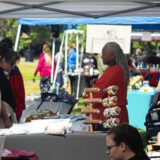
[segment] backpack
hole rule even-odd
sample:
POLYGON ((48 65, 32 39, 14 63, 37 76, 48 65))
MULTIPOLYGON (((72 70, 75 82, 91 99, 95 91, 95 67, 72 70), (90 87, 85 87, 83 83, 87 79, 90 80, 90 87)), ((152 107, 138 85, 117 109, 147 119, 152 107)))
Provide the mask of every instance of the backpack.
POLYGON ((152 106, 149 110, 146 116, 146 120, 145 124, 146 128, 147 140, 154 141, 156 141, 158 132, 160 132, 160 105, 156 104, 152 106))

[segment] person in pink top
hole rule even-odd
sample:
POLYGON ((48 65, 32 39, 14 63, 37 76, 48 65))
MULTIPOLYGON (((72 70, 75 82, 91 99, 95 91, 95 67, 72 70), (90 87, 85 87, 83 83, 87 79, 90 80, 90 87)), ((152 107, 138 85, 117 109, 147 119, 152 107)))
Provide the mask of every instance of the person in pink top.
MULTIPOLYGON (((50 89, 51 84, 50 81, 51 74, 52 62, 52 56, 50 48, 48 44, 44 44, 43 47, 43 53, 40 54, 39 61, 36 69, 34 73, 34 76, 36 76, 39 71, 40 73, 40 87, 41 93, 44 93, 49 91, 50 89)), ((56 65, 54 60, 54 64, 53 75, 55 74, 55 69, 56 65)))

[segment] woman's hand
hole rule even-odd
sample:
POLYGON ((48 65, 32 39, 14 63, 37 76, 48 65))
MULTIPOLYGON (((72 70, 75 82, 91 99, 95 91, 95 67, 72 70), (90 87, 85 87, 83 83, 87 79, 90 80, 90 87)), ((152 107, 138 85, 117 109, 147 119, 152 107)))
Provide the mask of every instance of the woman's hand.
POLYGON ((11 119, 6 119, 4 122, 5 129, 6 128, 10 128, 12 125, 11 121, 9 120, 11 119))

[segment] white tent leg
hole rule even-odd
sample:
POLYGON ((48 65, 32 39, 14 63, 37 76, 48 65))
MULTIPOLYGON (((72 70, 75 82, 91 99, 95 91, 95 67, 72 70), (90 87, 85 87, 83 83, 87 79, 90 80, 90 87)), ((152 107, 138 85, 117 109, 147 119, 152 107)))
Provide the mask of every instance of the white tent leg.
POLYGON ((67 77, 68 79, 67 74, 67 59, 68 45, 68 35, 66 30, 65 35, 65 72, 64 83, 64 87, 66 90, 67 86, 67 77))
MULTIPOLYGON (((79 72, 78 75, 77 89, 76 97, 77 101, 79 97, 79 92, 80 84, 81 72, 79 72)), ((81 52, 81 56, 80 67, 80 69, 82 65, 83 55, 84 50, 82 45, 81 52)))
POLYGON ((56 88, 55 87, 55 85, 57 77, 59 66, 60 60, 63 53, 62 52, 64 41, 64 36, 66 35, 63 34, 62 40, 59 51, 58 55, 58 59, 56 65, 55 75, 53 81, 53 87, 52 85, 53 88, 52 89, 56 88))
POLYGON ((80 69, 79 68, 79 34, 77 34, 76 37, 76 70, 80 69))
POLYGON ((14 49, 14 51, 17 51, 19 39, 21 30, 21 24, 18 25, 18 26, 16 38, 14 49))
POLYGON ((51 72, 51 76, 50 81, 52 85, 53 83, 53 74, 54 68, 54 64, 55 50, 55 38, 53 38, 52 49, 52 61, 51 72))

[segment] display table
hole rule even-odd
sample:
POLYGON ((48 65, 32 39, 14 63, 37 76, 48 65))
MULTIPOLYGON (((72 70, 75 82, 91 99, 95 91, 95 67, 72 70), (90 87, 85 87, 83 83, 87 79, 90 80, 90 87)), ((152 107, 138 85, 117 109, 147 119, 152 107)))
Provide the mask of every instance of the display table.
POLYGON ((68 134, 63 136, 47 135, 42 135, 38 134, 32 135, 19 135, 7 136, 6 139, 4 147, 9 149, 13 149, 30 150, 36 151, 37 155, 38 156, 40 160, 109 160, 109 159, 106 153, 106 146, 105 141, 106 133, 91 134, 89 133, 71 133, 73 134, 68 134))
MULTIPOLYGON (((90 86, 90 80, 97 78, 96 79, 98 78, 98 75, 88 76, 85 75, 81 75, 80 77, 80 81, 79 88, 80 86, 79 91, 79 96, 81 97, 83 92, 85 88, 89 88, 90 86)), ((78 75, 74 74, 70 74, 69 76, 71 83, 71 93, 74 95, 76 95, 77 91, 78 79, 78 75)))
POLYGON ((160 93, 154 92, 142 92, 134 90, 127 93, 128 106, 127 104, 127 106, 129 117, 129 124, 141 129, 146 129, 145 125, 144 124, 146 116, 146 115, 148 112, 148 110, 153 103, 153 98, 158 94, 160 93))
POLYGON ((35 113, 38 109, 40 110, 44 109, 48 109, 58 114, 67 114, 71 113, 73 106, 73 105, 67 103, 61 102, 53 102, 47 101, 35 100, 37 101, 33 101, 27 102, 28 107, 24 110, 22 116, 20 120, 20 122, 25 122, 26 118, 35 113))

